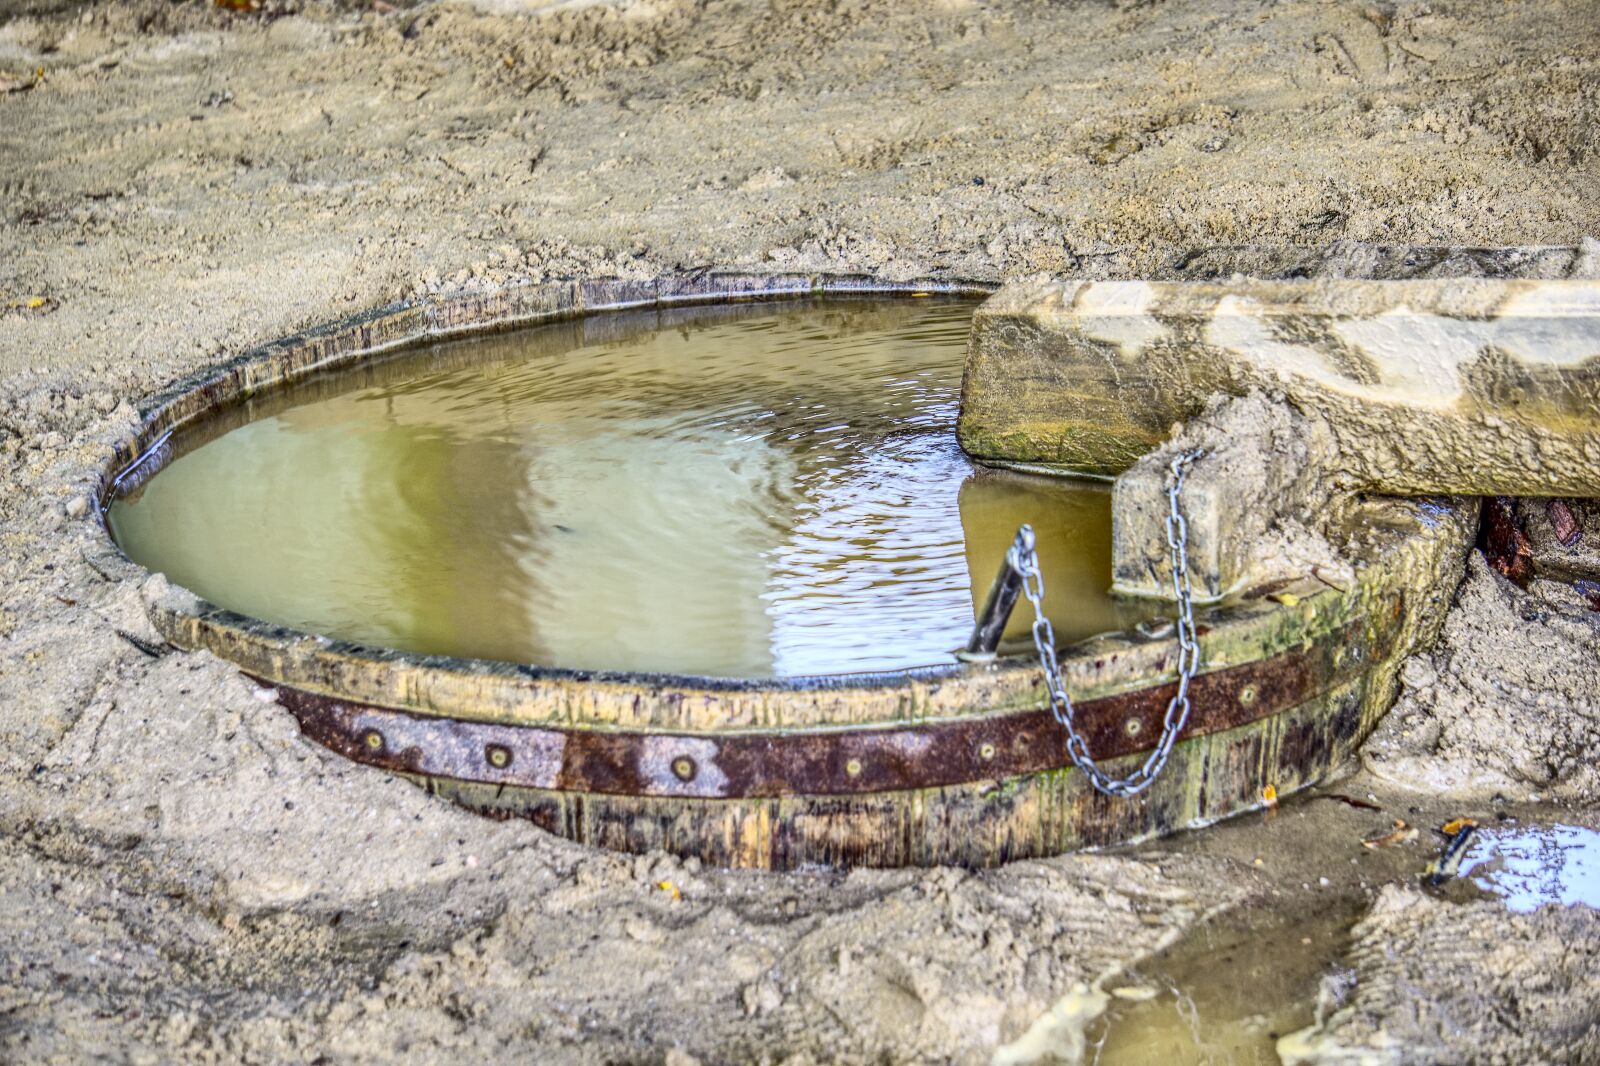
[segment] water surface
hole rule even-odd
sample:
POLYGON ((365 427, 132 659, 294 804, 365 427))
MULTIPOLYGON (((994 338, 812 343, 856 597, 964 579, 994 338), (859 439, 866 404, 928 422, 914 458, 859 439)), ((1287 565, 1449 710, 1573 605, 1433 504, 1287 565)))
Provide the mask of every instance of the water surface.
POLYGON ((1063 642, 1124 625, 1129 610, 1110 598, 1109 491, 1102 485, 975 470, 953 439, 971 302, 880 300, 781 303, 610 315, 430 348, 257 399, 178 444, 179 458, 110 510, 112 533, 132 558, 218 605, 314 633, 407 650, 566 667, 759 677, 893 669, 950 662, 1019 522, 1038 529, 1051 613, 1063 642))
POLYGON ((1560 824, 1510 824, 1479 829, 1468 843, 1457 875, 1491 896, 1501 898, 1512 912, 1529 912, 1546 905, 1581 905, 1600 909, 1600 832, 1583 826, 1560 824))

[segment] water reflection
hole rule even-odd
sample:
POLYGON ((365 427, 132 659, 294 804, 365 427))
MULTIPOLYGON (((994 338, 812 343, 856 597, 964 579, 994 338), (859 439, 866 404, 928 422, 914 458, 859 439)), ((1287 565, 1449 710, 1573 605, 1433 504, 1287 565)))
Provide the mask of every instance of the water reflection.
POLYGON ((424 350, 257 400, 179 444, 181 457, 110 512, 114 535, 134 559, 223 606, 313 632, 411 650, 564 666, 755 676, 891 669, 950 661, 1019 522, 1038 527, 1053 620, 1064 641, 1123 625, 1127 609, 1109 599, 1109 492, 1103 487, 1018 475, 976 474, 953 440, 970 303, 858 301, 713 308, 608 316, 424 350))
POLYGON ((1483 828, 1474 834, 1457 873, 1485 891, 1504 898, 1508 909, 1525 913, 1547 904, 1581 904, 1600 909, 1600 832, 1589 828, 1559 825, 1483 828))

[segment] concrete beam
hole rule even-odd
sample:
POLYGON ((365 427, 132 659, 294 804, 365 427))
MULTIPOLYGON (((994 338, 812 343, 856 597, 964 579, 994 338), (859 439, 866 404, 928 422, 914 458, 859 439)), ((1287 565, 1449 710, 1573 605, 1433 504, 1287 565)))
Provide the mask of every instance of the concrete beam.
POLYGON ((1225 282, 1025 282, 1006 285, 980 308, 974 320, 958 431, 963 448, 984 461, 1047 465, 1091 475, 1116 476, 1169 437, 1174 425, 1196 416, 1214 394, 1276 393, 1299 412, 1327 423, 1335 442, 1334 473, 1349 490, 1402 495, 1469 494, 1600 496, 1600 282, 1455 279, 1385 282, 1334 280, 1271 282, 1238 279, 1225 282))

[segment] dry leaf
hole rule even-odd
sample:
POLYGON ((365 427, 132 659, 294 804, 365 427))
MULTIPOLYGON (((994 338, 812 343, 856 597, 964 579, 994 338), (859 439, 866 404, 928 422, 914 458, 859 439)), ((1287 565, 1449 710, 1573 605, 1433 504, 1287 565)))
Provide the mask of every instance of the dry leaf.
POLYGON ((1370 849, 1376 849, 1415 839, 1418 831, 1402 820, 1396 819, 1393 823, 1393 828, 1390 832, 1363 840, 1363 845, 1370 849))

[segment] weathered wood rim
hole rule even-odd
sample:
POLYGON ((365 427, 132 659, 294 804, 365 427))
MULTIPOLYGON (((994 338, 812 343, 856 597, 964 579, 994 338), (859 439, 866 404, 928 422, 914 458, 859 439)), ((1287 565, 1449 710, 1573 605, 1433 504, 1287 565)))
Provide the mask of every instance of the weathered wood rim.
MULTIPOLYGON (((310 737, 353 760, 400 773, 459 781, 594 794, 718 799, 812 795, 845 795, 958 785, 1069 768, 1064 730, 1047 708, 879 729, 737 732, 718 735, 553 728, 482 723, 389 709, 286 688, 278 696, 310 737)), ((1200 675, 1191 689, 1195 711, 1183 734, 1191 740, 1277 715, 1357 679, 1367 668, 1366 655, 1386 653, 1403 614, 1398 592, 1370 635, 1361 621, 1319 638, 1309 648, 1200 675)), ((1077 704, 1077 721, 1099 758, 1118 758, 1152 751, 1176 684, 1167 682, 1077 704)))

